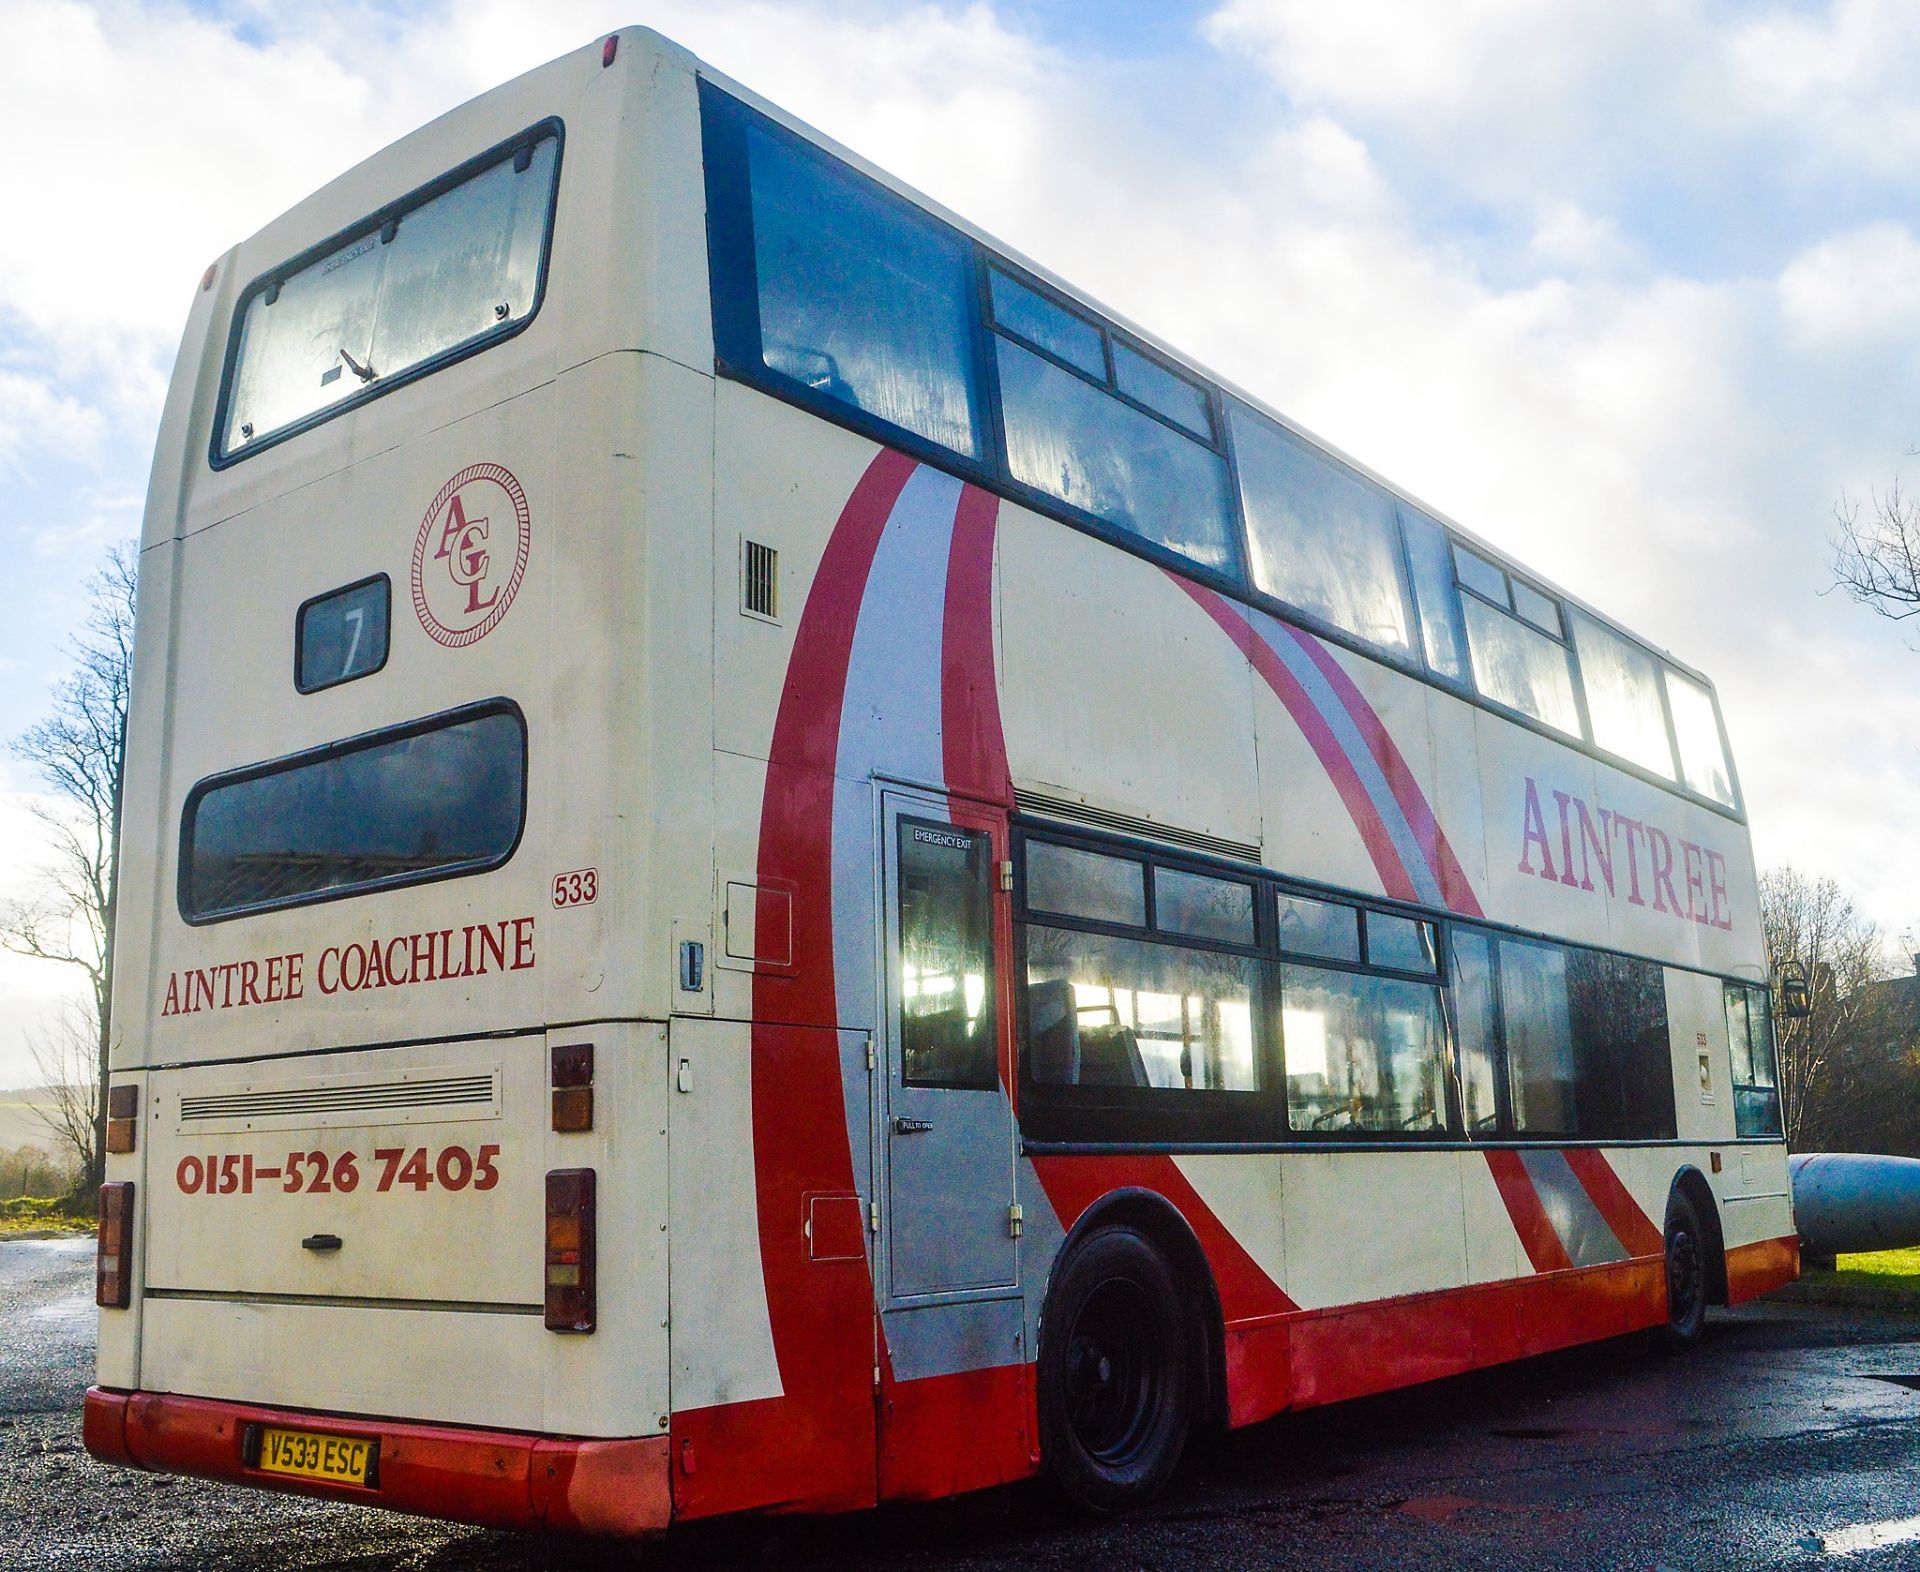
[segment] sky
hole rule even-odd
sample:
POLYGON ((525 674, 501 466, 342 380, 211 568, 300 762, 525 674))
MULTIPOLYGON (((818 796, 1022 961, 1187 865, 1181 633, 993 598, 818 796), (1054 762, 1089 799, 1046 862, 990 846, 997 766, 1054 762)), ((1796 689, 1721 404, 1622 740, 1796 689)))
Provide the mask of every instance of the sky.
MULTIPOLYGON (((44 714, 99 554, 136 531, 158 414, 186 307, 206 263, 344 168, 465 98, 622 24, 651 25, 1090 292, 1716 680, 1762 860, 1834 876, 1893 937, 1919 924, 1920 735, 1920 639, 1829 592, 1834 508, 1920 474, 1920 242, 1910 193, 1920 162, 1920 34, 1907 1, 1431 0, 1063 0, 973 5, 852 0, 574 0, 327 4, 322 0, 0 0, 0 405, 0 738, 44 714)), ((0 1087, 33 1078, 25 1043, 77 979, 0 956, 0 1087)), ((39 784, 16 760, 0 760, 0 897, 29 889, 39 854, 28 809, 39 784)))

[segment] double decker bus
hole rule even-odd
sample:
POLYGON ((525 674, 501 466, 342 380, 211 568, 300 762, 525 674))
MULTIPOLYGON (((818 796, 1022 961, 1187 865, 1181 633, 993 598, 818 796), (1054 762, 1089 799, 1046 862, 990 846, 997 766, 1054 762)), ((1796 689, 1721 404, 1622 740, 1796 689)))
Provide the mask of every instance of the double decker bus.
POLYGON ((1707 681, 1135 327, 654 34, 624 30, 474 100, 354 168, 217 261, 196 295, 164 414, 143 539, 98 1289, 100 1354, 84 1435, 98 1458, 494 1525, 636 1535, 723 1513, 845 1510, 1049 1475, 1083 1504, 1121 1509, 1165 1485, 1189 1435, 1645 1328, 1693 1338, 1709 1303, 1746 1300, 1797 1272, 1753 863, 1726 737, 1707 681))

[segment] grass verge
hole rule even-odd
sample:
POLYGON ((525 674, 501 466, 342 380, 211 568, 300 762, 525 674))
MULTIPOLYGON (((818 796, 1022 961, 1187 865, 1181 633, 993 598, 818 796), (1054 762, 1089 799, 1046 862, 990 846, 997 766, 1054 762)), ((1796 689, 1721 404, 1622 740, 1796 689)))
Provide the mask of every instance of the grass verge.
POLYGON ((57 1197, 53 1198, 22 1197, 0 1201, 0 1239, 92 1233, 96 1224, 88 1198, 57 1197))

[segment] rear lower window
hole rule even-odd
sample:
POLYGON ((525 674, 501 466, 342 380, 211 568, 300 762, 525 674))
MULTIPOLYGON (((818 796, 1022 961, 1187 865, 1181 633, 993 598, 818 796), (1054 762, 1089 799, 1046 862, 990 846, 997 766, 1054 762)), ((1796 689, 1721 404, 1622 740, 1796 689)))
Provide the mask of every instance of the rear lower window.
POLYGON ((498 700, 202 781, 189 795, 183 818, 179 904, 188 922, 208 922, 273 908, 480 871, 505 863, 518 843, 525 808, 526 732, 518 709, 498 700))

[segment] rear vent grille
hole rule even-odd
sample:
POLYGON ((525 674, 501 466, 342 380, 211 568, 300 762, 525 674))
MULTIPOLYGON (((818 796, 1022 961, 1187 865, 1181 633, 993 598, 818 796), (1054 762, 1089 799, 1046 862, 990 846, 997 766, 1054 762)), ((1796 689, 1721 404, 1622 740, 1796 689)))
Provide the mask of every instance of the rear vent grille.
POLYGON ((744 611, 752 615, 773 619, 778 617, 778 553, 775 548, 750 540, 744 540, 742 562, 742 606, 744 611))
POLYGON ((1080 824, 1199 851, 1222 858, 1258 864, 1261 858, 1260 846, 1195 831, 1191 831, 1049 795, 1025 790, 1016 790, 1016 806, 1023 812, 1080 824))
POLYGON ((423 1070, 392 1079, 328 1077, 186 1094, 180 1098, 178 1126, 181 1130, 233 1131, 257 1128, 313 1128, 344 1125, 439 1122, 499 1117, 499 1069, 481 1071, 423 1070))

